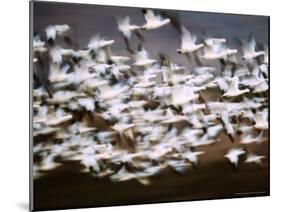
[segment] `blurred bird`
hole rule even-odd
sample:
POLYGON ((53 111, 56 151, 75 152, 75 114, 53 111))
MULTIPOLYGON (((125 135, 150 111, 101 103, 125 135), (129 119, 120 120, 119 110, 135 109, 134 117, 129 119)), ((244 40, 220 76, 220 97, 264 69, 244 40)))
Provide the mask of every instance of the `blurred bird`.
POLYGON ((225 156, 233 166, 235 170, 237 169, 240 155, 246 154, 245 153, 245 151, 241 148, 233 148, 229 150, 225 156))
POLYGON ((170 19, 168 18, 164 18, 160 15, 155 15, 153 11, 148 9, 149 10, 142 10, 143 13, 146 21, 147 22, 143 25, 141 27, 142 30, 151 30, 159 28, 165 25, 170 23, 170 19))

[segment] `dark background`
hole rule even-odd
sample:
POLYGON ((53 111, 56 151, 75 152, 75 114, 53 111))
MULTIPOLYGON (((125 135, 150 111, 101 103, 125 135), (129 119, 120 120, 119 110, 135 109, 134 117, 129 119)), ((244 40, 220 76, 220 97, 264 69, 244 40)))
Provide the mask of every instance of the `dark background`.
MULTIPOLYGON (((69 24, 72 28, 72 37, 79 42, 79 47, 85 47, 92 36, 98 34, 108 39, 113 39, 116 41, 112 47, 114 53, 123 55, 127 55, 124 42, 117 29, 117 25, 115 21, 114 17, 123 17, 127 15, 131 18, 131 23, 139 25, 143 25, 145 21, 140 8, 124 7, 106 6, 86 4, 71 4, 53 3, 35 2, 34 7, 34 32, 42 32, 48 24, 69 24)), ((235 41, 236 39, 247 39, 250 33, 253 34, 257 42, 267 44, 268 42, 268 17, 263 16, 239 15, 216 13, 181 11, 170 11, 179 14, 182 22, 189 30, 196 33, 199 37, 203 30, 210 36, 226 37, 228 46, 238 48, 241 53, 241 50, 235 41)), ((185 64, 187 59, 176 54, 176 49, 180 47, 181 38, 169 24, 158 29, 145 32, 145 37, 146 41, 144 45, 153 58, 158 58, 158 53, 162 52, 171 56, 176 63, 185 64)))

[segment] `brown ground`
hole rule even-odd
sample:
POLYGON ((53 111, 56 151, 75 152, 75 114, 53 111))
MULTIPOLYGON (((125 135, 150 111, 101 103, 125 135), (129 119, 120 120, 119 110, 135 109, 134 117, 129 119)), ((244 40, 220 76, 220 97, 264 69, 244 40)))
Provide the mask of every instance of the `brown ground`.
MULTIPOLYGON (((74 208, 132 204, 192 200, 220 198, 224 198, 269 195, 269 175, 268 158, 263 160, 263 167, 253 164, 246 164, 242 161, 246 158, 241 158, 238 170, 234 171, 223 155, 233 146, 238 145, 237 140, 234 145, 222 134, 221 140, 212 146, 198 148, 198 150, 205 150, 206 154, 199 156, 200 160, 200 164, 198 169, 188 169, 185 175, 179 175, 169 171, 152 178, 152 184, 148 186, 144 186, 140 184, 135 180, 117 183, 112 182, 107 179, 97 179, 86 173, 79 173, 80 166, 79 163, 70 162, 64 163, 64 165, 45 176, 34 181, 34 208, 38 210, 59 209, 74 208)), ((261 154, 268 155, 268 143, 267 141, 259 145, 253 145, 246 148, 261 154)))

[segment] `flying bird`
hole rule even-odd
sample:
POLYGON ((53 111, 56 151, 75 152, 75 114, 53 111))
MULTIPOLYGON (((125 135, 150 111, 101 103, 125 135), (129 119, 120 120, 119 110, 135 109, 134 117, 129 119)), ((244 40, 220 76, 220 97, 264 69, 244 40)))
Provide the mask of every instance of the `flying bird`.
POLYGON ((233 148, 229 150, 225 156, 233 166, 235 170, 236 170, 238 166, 239 158, 241 155, 245 154, 245 151, 241 148, 237 147, 239 148, 233 148))
POLYGON ((147 9, 149 10, 142 10, 143 13, 146 21, 147 22, 143 25, 141 27, 142 30, 151 30, 159 28, 170 23, 170 19, 168 18, 164 18, 160 15, 155 15, 155 13, 151 10, 147 9))

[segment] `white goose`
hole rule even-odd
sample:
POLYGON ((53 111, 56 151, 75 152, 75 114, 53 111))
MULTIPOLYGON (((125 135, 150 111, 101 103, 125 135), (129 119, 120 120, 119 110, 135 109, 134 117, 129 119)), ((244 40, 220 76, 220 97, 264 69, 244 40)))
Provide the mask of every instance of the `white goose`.
POLYGON ((198 156, 205 153, 206 152, 201 151, 195 152, 197 151, 192 151, 188 150, 180 156, 182 156, 182 158, 186 159, 192 163, 193 164, 197 166, 198 164, 198 156))
POLYGON ((199 94, 195 93, 191 86, 181 85, 177 85, 173 87, 172 88, 172 99, 171 104, 175 106, 182 106, 190 102, 191 101, 195 100, 199 98, 199 94))
POLYGON ((226 46, 221 43, 218 43, 212 46, 206 46, 204 49, 204 54, 200 57, 206 60, 210 60, 225 59, 230 56, 238 53, 237 49, 230 49, 226 47, 226 46))
POLYGON ((69 73, 68 75, 67 71, 69 70, 70 66, 66 64, 61 69, 60 66, 57 64, 50 64, 50 68, 49 77, 50 82, 55 84, 57 83, 61 83, 66 82, 70 83, 70 80, 72 76, 72 73, 69 73))
POLYGON ((55 112, 55 116, 49 116, 47 119, 45 123, 49 126, 56 126, 69 121, 74 117, 70 114, 67 114, 64 110, 59 108, 55 112))
POLYGON ((88 111, 89 111, 93 112, 95 109, 95 102, 93 98, 91 97, 87 97, 83 98, 79 98, 78 101, 78 102, 80 106, 80 107, 84 108, 88 111))
POLYGON ((55 40, 57 35, 62 36, 64 36, 70 29, 69 25, 63 24, 65 25, 51 25, 49 26, 45 29, 46 33, 47 39, 55 40))
POLYGON ((124 36, 125 37, 129 39, 131 38, 132 31, 134 31, 140 29, 141 27, 136 25, 132 25, 130 24, 130 20, 129 16, 127 16, 123 18, 117 18, 117 21, 118 29, 124 36))
POLYGON ((81 162, 90 172, 92 170, 98 173, 99 171, 100 173, 100 168, 99 163, 96 158, 95 154, 83 154, 81 162))
POLYGON ((96 51, 102 48, 112 45, 115 41, 113 40, 105 40, 98 35, 97 35, 93 37, 92 37, 90 41, 89 40, 88 49, 92 51, 96 51))
POLYGON ((98 89, 101 91, 101 92, 98 99, 100 100, 98 101, 106 101, 111 100, 117 97, 123 93, 128 90, 129 87, 127 86, 123 86, 118 84, 114 86, 110 86, 107 84, 103 85, 98 89))
POLYGON ((255 117, 255 123, 254 127, 257 129, 263 130, 267 130, 268 128, 268 110, 265 110, 258 112, 255 117))
POLYGON ((249 134, 242 134, 241 141, 242 144, 247 144, 258 143, 262 143, 260 142, 264 141, 263 135, 263 131, 261 131, 258 136, 254 137, 253 135, 249 134))
POLYGON ((229 85, 230 83, 228 90, 223 95, 223 97, 236 97, 249 92, 251 91, 247 88, 246 88, 242 90, 241 90, 238 88, 239 80, 237 76, 234 77, 229 79, 229 85))
POLYGON ((216 124, 218 125, 208 127, 207 132, 209 138, 213 138, 217 137, 223 128, 224 127, 220 124, 216 124))
POLYGON ((35 36, 33 39, 33 52, 47 52, 47 48, 45 46, 45 42, 41 40, 39 36, 35 36))
POLYGON ((178 51, 177 52, 181 54, 190 53, 196 51, 204 46, 204 43, 196 44, 197 39, 196 35, 195 35, 190 32, 184 27, 182 25, 182 31, 181 44, 181 48, 176 50, 178 51))
POLYGON ((138 52, 137 51, 134 55, 135 63, 131 64, 134 66, 142 67, 146 66, 150 66, 156 62, 156 60, 154 59, 149 59, 149 55, 147 51, 142 47, 141 48, 138 52))
POLYGON ((244 42, 242 46, 242 50, 244 54, 242 58, 246 60, 248 62, 252 62, 254 58, 259 57, 257 56, 265 55, 265 52, 264 51, 260 51, 256 52, 256 43, 255 39, 252 39, 247 43, 248 42, 244 42))
POLYGON ((218 44, 225 43, 226 41, 226 39, 224 38, 206 38, 204 41, 205 44, 209 46, 214 46, 218 44))
POLYGON ((254 93, 262 93, 268 91, 269 87, 268 85, 268 81, 266 80, 265 80, 261 82, 255 87, 254 88, 253 94, 254 93))
POLYGON ((246 159, 245 162, 246 163, 256 163, 254 164, 262 165, 262 159, 266 158, 264 157, 266 156, 261 156, 251 153, 249 154, 248 154, 246 159))
POLYGON ((167 110, 166 108, 166 114, 167 112, 166 118, 167 119, 161 122, 161 123, 165 124, 169 124, 185 121, 187 121, 188 118, 186 116, 180 115, 174 115, 169 107, 167 110))
POLYGON ((164 19, 161 15, 155 15, 153 11, 151 10, 145 10, 144 15, 146 22, 141 28, 143 30, 151 30, 159 28, 171 22, 169 18, 164 19))
POLYGON ((221 114, 221 119, 224 127, 227 133, 230 137, 230 138, 232 141, 235 135, 235 131, 234 127, 230 121, 229 113, 226 111, 222 111, 221 114))
POLYGON ((239 167, 238 166, 239 159, 240 155, 242 155, 246 152, 241 148, 233 148, 229 150, 225 156, 229 161, 230 163, 234 165, 235 168, 239 167))
POLYGON ((42 161, 39 168, 40 171, 46 171, 54 169, 58 167, 59 166, 61 166, 61 164, 54 161, 56 154, 51 153, 51 154, 45 156, 42 161))

